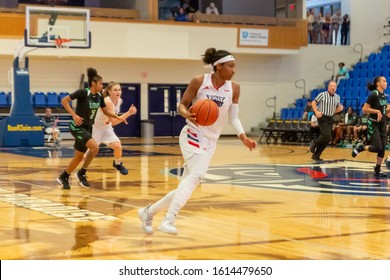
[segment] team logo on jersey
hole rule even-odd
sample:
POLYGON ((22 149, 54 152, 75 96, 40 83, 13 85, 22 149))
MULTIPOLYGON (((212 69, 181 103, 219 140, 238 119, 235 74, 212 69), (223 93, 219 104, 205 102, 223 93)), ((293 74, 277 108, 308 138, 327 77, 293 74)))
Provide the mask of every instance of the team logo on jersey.
MULTIPOLYGON (((345 194, 349 195, 390 196, 390 182, 388 186, 387 179, 378 179, 373 176, 373 163, 339 160, 337 161, 331 161, 313 165, 294 165, 276 164, 272 165, 254 164, 225 165, 221 166, 211 166, 208 170, 203 182, 209 184, 224 184, 250 187, 296 191, 345 194)), ((177 174, 177 169, 172 169, 170 173, 177 174)))
POLYGON ((219 107, 221 107, 223 105, 225 97, 221 96, 209 95, 207 95, 207 98, 215 102, 218 106, 219 107))

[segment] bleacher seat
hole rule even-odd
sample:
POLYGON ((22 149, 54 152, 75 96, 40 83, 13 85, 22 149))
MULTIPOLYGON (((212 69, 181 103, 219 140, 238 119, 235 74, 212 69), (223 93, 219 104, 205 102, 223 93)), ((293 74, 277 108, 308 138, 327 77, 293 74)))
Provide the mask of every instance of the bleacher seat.
POLYGON ((345 88, 346 86, 346 79, 341 79, 339 82, 338 88, 345 88))
POLYGON ((60 105, 60 107, 63 107, 61 103, 61 100, 65 97, 69 95, 69 93, 67 92, 60 92, 58 96, 59 101, 60 105))
POLYGON ((8 105, 11 106, 12 104, 12 96, 11 92, 8 92, 7 97, 8 105))
POLYGON ((347 99, 352 97, 353 92, 352 88, 349 88, 345 90, 344 98, 345 97, 347 99))
POLYGON ((318 94, 323 90, 320 89, 313 89, 310 94, 310 99, 314 100, 318 94))
POLYGON ((0 107, 7 107, 9 106, 6 94, 5 92, 1 91, 0 94, 0 107))
POLYGON ((344 88, 340 88, 336 90, 336 92, 342 99, 345 95, 345 89, 344 88))
POLYGON ((46 96, 43 92, 34 92, 34 95, 33 93, 32 98, 33 106, 37 108, 47 107, 47 103, 46 96))
POLYGON ((286 120, 289 120, 293 118, 293 116, 294 108, 288 108, 288 110, 286 120))
POLYGON ((390 45, 384 45, 381 51, 382 52, 390 52, 390 45))
POLYGON ((301 119, 301 118, 303 114, 303 109, 301 109, 295 108, 293 111, 292 118, 293 120, 297 120, 301 119))
POLYGON ((60 107, 60 103, 59 98, 57 94, 58 93, 52 92, 48 92, 47 95, 47 106, 53 108, 60 107))
POLYGON ((283 120, 286 120, 288 115, 288 108, 282 108, 281 110, 281 114, 280 118, 283 120))

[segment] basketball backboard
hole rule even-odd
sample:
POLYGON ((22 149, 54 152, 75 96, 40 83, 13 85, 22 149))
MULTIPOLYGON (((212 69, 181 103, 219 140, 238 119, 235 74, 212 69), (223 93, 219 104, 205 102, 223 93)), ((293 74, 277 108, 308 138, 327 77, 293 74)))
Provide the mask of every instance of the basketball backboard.
POLYGON ((26 18, 25 41, 25 46, 32 47, 49 47, 56 48, 56 39, 65 39, 69 48, 91 48, 90 21, 90 11, 87 9, 48 7, 26 6, 26 18))

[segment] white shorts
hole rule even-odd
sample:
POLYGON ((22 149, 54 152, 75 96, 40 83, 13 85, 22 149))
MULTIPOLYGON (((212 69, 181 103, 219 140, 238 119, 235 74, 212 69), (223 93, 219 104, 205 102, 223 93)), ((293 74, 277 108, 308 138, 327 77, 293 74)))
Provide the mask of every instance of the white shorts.
POLYGON ((48 134, 53 134, 51 133, 55 132, 59 133, 60 132, 59 129, 55 128, 54 129, 51 127, 49 127, 45 129, 45 133, 48 134))
POLYGON ((103 143, 107 145, 113 142, 120 141, 118 137, 116 135, 112 127, 113 126, 99 127, 93 126, 92 133, 92 137, 98 144, 99 146, 102 142, 103 143))
POLYGON ((200 134, 194 131, 187 125, 185 125, 182 130, 180 135, 179 142, 183 157, 185 160, 189 159, 192 155, 196 154, 203 155, 208 155, 210 159, 215 152, 216 146, 216 141, 212 141, 204 137, 200 134))

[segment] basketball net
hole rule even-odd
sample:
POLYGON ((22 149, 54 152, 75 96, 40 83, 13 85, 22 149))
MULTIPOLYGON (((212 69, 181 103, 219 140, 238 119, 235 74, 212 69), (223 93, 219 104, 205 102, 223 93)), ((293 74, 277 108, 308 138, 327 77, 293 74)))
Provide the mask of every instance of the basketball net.
POLYGON ((68 50, 70 46, 72 41, 71 39, 63 38, 58 38, 54 39, 54 40, 57 51, 58 58, 59 57, 64 57, 68 55, 65 55, 67 48, 68 50))

